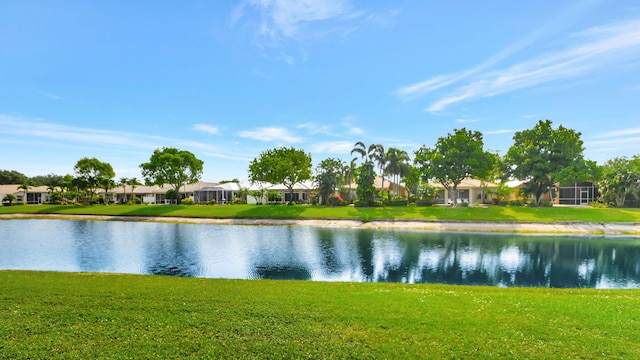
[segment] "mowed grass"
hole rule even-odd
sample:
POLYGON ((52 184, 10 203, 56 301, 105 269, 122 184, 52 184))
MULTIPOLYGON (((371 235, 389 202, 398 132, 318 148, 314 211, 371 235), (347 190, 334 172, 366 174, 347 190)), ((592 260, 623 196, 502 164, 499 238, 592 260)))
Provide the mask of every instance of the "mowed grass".
POLYGON ((0 214, 20 213, 25 214, 74 214, 97 215, 146 216, 164 216, 210 218, 258 218, 281 219, 354 219, 367 221, 388 219, 393 220, 434 220, 524 222, 640 222, 640 209, 597 208, 583 207, 552 207, 544 208, 492 206, 484 207, 417 207, 413 206, 372 208, 332 207, 305 205, 227 205, 205 206, 170 205, 105 205, 82 206, 39 205, 0 206, 0 214))
POLYGON ((276 359, 281 358, 387 359, 408 358, 587 358, 640 358, 640 290, 547 289, 475 287, 386 283, 330 283, 297 281, 229 280, 122 275, 0 271, 0 357, 25 359, 150 358, 276 359))

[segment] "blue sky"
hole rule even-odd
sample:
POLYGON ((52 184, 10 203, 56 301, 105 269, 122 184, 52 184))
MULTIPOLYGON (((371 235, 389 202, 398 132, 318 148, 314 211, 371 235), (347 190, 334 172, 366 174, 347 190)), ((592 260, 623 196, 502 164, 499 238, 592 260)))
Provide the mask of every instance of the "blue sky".
POLYGON ((315 163, 328 157, 351 158, 349 153, 356 141, 400 148, 411 153, 422 145, 433 146, 438 138, 463 127, 483 132, 486 149, 507 152, 515 131, 531 128, 541 118, 582 132, 587 158, 601 163, 613 157, 640 153, 640 4, 636 0, 596 1, 356 1, 338 0, 288 1, 7 1, 0 4, 0 169, 23 171, 28 176, 73 173, 73 166, 81 157, 94 157, 112 164, 118 177, 140 177, 139 164, 147 161, 154 149, 165 146, 189 150, 205 162, 203 180, 246 179, 248 163, 266 149, 291 145, 311 153, 315 163))

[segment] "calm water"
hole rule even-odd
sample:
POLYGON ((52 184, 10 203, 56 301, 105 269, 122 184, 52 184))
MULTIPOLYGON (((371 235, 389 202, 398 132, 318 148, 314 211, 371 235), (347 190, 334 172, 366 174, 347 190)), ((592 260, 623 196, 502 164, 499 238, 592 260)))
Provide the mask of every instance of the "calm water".
POLYGON ((310 227, 206 225, 102 221, 40 220, 0 220, 0 269, 10 269, 155 274, 213 278, 268 279, 302 279, 318 281, 330 281, 435 283, 507 286, 621 288, 640 287, 640 240, 625 239, 462 234, 404 231, 320 228, 310 227))

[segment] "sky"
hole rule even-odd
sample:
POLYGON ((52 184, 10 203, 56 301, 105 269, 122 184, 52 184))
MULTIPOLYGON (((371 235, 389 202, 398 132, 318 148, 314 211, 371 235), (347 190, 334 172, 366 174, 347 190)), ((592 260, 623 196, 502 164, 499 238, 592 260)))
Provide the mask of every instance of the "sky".
POLYGON ((155 148, 173 147, 189 151, 204 162, 203 181, 246 180, 249 162, 266 150, 280 146, 300 148, 312 155, 314 165, 329 157, 351 161, 351 150, 357 141, 402 149, 411 154, 422 146, 433 147, 438 139, 463 127, 483 133, 485 149, 505 154, 516 131, 525 130, 546 119, 582 133, 586 158, 601 164, 612 158, 640 154, 640 3, 636 0, 467 1, 375 0, 120 1, 25 0, 0 3, 0 169, 18 171, 27 175, 72 174, 75 163, 83 157, 94 157, 113 166, 117 177, 141 177, 139 165, 148 161, 155 148))

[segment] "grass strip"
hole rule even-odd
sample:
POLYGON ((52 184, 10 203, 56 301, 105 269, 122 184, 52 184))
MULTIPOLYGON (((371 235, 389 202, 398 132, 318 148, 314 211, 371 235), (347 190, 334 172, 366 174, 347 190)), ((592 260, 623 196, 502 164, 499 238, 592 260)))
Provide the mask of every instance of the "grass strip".
POLYGON ((2 358, 63 359, 107 358, 205 358, 228 359, 327 358, 343 359, 508 357, 513 358, 640 358, 640 348, 637 344, 640 334, 640 290, 550 289, 475 287, 386 283, 332 283, 293 281, 199 279, 151 276, 0 271, 0 353, 2 358))
POLYGON ((170 205, 105 205, 82 206, 39 205, 0 206, 0 214, 50 214, 132 216, 165 216, 207 218, 248 219, 352 219, 368 221, 377 220, 437 220, 499 222, 538 222, 542 223, 563 222, 594 222, 601 223, 624 222, 640 222, 640 209, 597 208, 581 207, 554 207, 544 208, 492 206, 486 207, 417 207, 413 206, 372 208, 332 207, 305 205, 261 205, 226 205, 204 206, 170 205))

